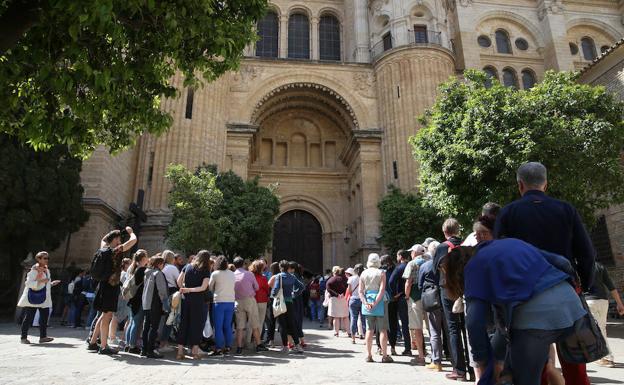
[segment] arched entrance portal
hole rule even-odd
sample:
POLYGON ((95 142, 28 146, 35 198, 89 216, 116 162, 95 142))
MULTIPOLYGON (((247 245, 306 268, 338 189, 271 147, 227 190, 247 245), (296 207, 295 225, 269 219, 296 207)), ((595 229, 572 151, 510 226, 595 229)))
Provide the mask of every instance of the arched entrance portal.
POLYGON ((315 273, 322 273, 323 254, 322 233, 322 229, 318 220, 311 214, 302 210, 291 210, 280 216, 274 226, 273 249, 272 261, 279 261, 283 259, 295 261, 303 265, 305 269, 315 273))

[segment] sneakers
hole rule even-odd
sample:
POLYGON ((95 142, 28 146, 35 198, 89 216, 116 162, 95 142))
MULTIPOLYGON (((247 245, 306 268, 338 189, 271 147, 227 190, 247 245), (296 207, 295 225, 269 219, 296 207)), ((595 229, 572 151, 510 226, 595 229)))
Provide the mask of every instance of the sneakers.
POLYGON ((400 354, 403 356, 412 356, 412 351, 410 350, 405 350, 400 354))
POLYGON ((289 348, 287 346, 283 346, 281 349, 281 352, 284 353, 289 353, 289 348))
POLYGON ((30 344, 30 341, 26 338, 21 338, 20 342, 22 343, 20 344, 30 344))
POLYGON ((241 355, 243 354, 243 350, 242 347, 237 347, 236 350, 235 354, 237 355, 241 355))
POLYGON ((55 339, 51 337, 43 337, 39 339, 39 343, 41 344, 42 343, 46 343, 51 342, 55 339))
POLYGON ((391 356, 387 355, 383 357, 381 361, 383 363, 393 363, 394 361, 391 356))
POLYGON ((256 353, 263 352, 265 352, 269 350, 269 349, 262 344, 258 344, 260 345, 257 345, 255 351, 256 349, 256 353))
POLYGON ((149 358, 156 359, 160 359, 164 357, 159 351, 155 350, 147 352, 146 357, 149 358))
POLYGON ((418 358, 412 358, 414 359, 410 360, 410 364, 416 366, 425 366, 425 362, 424 358, 416 357, 418 358))
POLYGON ((290 349, 289 354, 303 354, 304 351, 303 350, 300 345, 296 345, 294 348, 290 349))
POLYGON ((87 347, 88 352, 89 351, 93 351, 95 352, 99 351, 99 347, 97 343, 91 344, 90 342, 87 347))
POLYGON ((439 372, 443 371, 442 370, 442 366, 441 364, 432 362, 432 363, 429 364, 425 366, 425 368, 431 370, 439 372))
POLYGON ((395 349, 395 348, 392 347, 391 350, 391 354, 392 356, 396 356, 398 355, 395 349))
POLYGON ((104 355, 115 355, 119 353, 115 350, 114 350, 108 346, 105 348, 100 348, 99 353, 99 354, 104 355))
POLYGON ((610 368, 614 368, 615 366, 614 362, 611 360, 604 358, 602 358, 595 363, 598 365, 604 367, 610 368))
POLYGON ((131 354, 141 354, 141 349, 137 347, 131 347, 129 348, 128 348, 127 352, 131 354))

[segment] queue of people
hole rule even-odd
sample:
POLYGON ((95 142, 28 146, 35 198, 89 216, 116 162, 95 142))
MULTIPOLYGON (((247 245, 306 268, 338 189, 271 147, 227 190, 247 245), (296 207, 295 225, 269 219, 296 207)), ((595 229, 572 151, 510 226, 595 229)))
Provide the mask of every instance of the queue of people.
MULTIPOLYGON (((509 383, 520 385, 552 384, 587 385, 589 381, 584 363, 562 360, 561 345, 591 313, 605 336, 609 294, 616 302, 618 312, 624 316, 624 305, 604 266, 595 261, 595 250, 574 206, 546 195, 548 173, 542 164, 533 162, 522 165, 516 173, 521 198, 502 208, 494 203, 487 203, 473 225, 473 233, 462 239, 460 223, 451 217, 443 223, 441 243, 432 236, 392 256, 371 253, 365 262, 346 269, 336 265, 322 276, 309 276, 297 262, 281 261, 269 265, 263 258, 250 262, 236 256, 230 264, 226 257, 203 250, 185 260, 168 249, 151 257, 141 248, 129 259, 122 258, 138 241, 131 228, 126 229, 130 239, 122 244, 120 230, 105 235, 88 274, 77 274, 72 289, 86 294, 86 276, 93 282, 92 308, 98 313, 92 319, 87 349, 106 355, 119 353, 109 345, 120 327, 125 331, 117 346, 129 353, 159 359, 175 340, 177 359, 202 359, 202 350, 210 350, 210 356, 241 354, 250 345, 257 354, 274 347, 275 332, 278 327, 283 353, 302 354, 306 346, 303 327, 305 314, 324 328, 326 319, 336 338, 345 333, 355 345, 359 339, 365 344, 366 362, 375 362, 374 343, 383 363, 392 363, 397 355, 412 357, 411 364, 442 373, 444 360, 449 357, 452 369, 444 375, 449 380, 475 380, 482 384, 509 383), (554 365, 558 354, 562 373, 554 365)), ((59 282, 50 280, 47 253, 41 251, 26 279, 26 288, 19 303, 25 310, 21 341, 28 344, 28 328, 37 309, 45 320, 51 303, 50 288, 59 282)), ((50 342, 44 320, 40 327, 40 343, 50 342)), ((612 355, 601 358, 599 364, 613 367, 612 355)), ((79 325, 81 316, 71 309, 72 322, 79 325)))

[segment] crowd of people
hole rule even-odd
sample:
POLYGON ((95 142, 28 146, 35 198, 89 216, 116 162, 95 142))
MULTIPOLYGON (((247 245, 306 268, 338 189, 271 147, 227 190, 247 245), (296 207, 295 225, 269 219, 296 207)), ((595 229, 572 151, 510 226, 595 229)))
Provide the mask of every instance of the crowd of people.
MULTIPOLYGON (((442 373, 442 362, 448 358, 453 370, 445 375, 448 380, 477 380, 481 384, 508 383, 518 384, 589 385, 585 364, 565 362, 558 354, 563 374, 556 369, 555 358, 560 344, 591 311, 605 337, 609 294, 616 301, 618 314, 624 315, 624 305, 606 269, 595 260, 595 250, 574 206, 546 195, 547 175, 545 166, 534 162, 522 165, 516 173, 521 198, 504 207, 488 202, 474 223, 472 233, 462 240, 460 223, 451 217, 443 223, 441 241, 431 237, 393 255, 369 254, 366 263, 347 268, 336 266, 319 276, 308 274, 298 262, 232 259, 203 250, 187 258, 168 250, 150 257, 146 251, 139 248, 130 259, 121 257, 138 242, 131 228, 126 228, 129 239, 123 243, 119 229, 106 234, 87 274, 80 270, 71 281, 71 306, 67 312, 68 324, 80 327, 84 305, 90 305, 86 323, 90 326, 87 349, 106 355, 117 354, 119 349, 150 358, 163 358, 162 351, 175 350, 177 359, 201 359, 204 351, 213 356, 242 353, 250 346, 257 354, 275 346, 275 329, 279 329, 282 352, 302 355, 306 347, 303 325, 306 316, 324 328, 326 319, 336 338, 346 334, 353 344, 364 339, 367 362, 375 362, 374 347, 382 363, 392 363, 394 355, 411 356, 411 364, 442 373), (588 306, 584 306, 579 293, 583 293, 588 306), (117 340, 117 330, 124 331, 117 340)), ((40 310, 40 343, 52 341, 46 332, 51 286, 59 283, 50 279, 47 253, 41 251, 26 279, 26 288, 18 305, 25 308, 21 341, 29 344, 27 333, 36 311, 40 310)), ((613 356, 605 356, 598 363, 613 367, 613 356)))

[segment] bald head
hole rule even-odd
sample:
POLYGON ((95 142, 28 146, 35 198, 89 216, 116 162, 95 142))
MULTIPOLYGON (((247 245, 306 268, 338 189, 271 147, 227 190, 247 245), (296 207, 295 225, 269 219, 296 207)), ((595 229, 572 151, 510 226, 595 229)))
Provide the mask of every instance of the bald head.
POLYGON ((521 195, 524 195, 527 191, 534 190, 545 191, 547 186, 547 170, 545 166, 538 162, 528 162, 520 166, 517 171, 517 181, 521 195))

